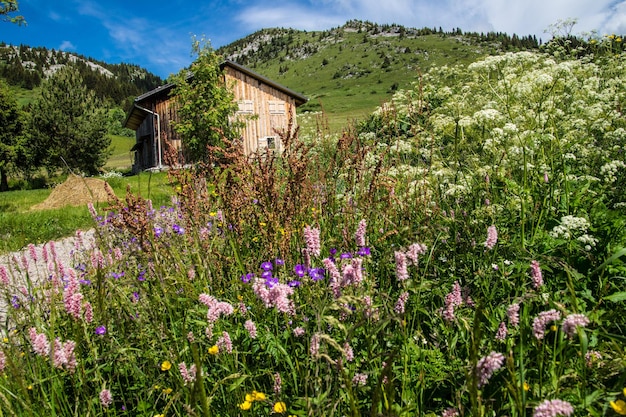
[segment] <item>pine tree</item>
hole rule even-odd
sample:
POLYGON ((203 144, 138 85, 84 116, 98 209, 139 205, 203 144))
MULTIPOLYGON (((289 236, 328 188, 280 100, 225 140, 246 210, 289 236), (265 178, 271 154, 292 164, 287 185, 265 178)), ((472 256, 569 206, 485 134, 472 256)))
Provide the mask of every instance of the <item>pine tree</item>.
POLYGON ((40 98, 33 104, 31 129, 33 138, 32 147, 37 161, 50 170, 58 168, 76 170, 89 175, 97 174, 99 170, 107 161, 111 139, 107 136, 106 123, 106 111, 94 94, 85 87, 82 79, 76 69, 66 66, 55 73, 50 79, 43 83, 40 98))
POLYGON ((23 135, 23 117, 19 110, 17 102, 11 93, 8 86, 0 80, 0 126, 3 126, 0 130, 0 191, 4 191, 8 190, 8 175, 18 170, 18 162, 25 149, 25 139, 23 135))

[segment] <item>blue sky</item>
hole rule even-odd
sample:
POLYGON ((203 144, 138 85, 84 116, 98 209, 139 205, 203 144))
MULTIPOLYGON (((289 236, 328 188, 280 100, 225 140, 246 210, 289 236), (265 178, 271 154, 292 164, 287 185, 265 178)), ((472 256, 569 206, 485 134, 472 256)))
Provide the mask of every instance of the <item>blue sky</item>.
POLYGON ((151 0, 19 0, 20 12, 26 19, 27 26, 19 26, 0 21, 0 40, 10 44, 24 44, 71 51, 110 63, 126 62, 139 65, 164 78, 188 65, 194 58, 190 55, 192 35, 207 37, 215 49, 263 28, 284 27, 310 31, 328 29, 342 25, 350 19, 367 20, 378 23, 396 23, 411 27, 442 27, 445 31, 458 27, 465 31, 495 31, 521 35, 533 34, 545 41, 551 37, 543 31, 559 20, 574 18, 579 21, 573 28, 573 35, 597 31, 600 35, 612 33, 626 34, 626 0, 271 0, 171 0, 167 1, 151 0))

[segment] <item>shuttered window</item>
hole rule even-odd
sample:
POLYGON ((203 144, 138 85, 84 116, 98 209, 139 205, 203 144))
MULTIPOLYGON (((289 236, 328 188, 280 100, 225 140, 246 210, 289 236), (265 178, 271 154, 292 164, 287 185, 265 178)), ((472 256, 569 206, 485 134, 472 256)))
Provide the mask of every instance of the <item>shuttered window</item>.
POLYGON ((238 113, 243 114, 252 114, 254 111, 254 105, 252 100, 242 100, 238 102, 239 110, 238 108, 238 113))
POLYGON ((270 101, 268 102, 269 108, 269 113, 272 114, 285 114, 285 103, 282 101, 270 101))

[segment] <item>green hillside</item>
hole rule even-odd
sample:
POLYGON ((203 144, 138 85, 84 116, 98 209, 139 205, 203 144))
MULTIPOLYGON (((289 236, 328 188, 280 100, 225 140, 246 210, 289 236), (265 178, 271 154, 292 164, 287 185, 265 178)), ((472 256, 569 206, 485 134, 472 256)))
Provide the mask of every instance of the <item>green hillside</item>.
POLYGON ((378 25, 370 22, 350 21, 341 27, 326 31, 307 32, 290 29, 264 29, 217 50, 223 55, 307 96, 310 100, 298 111, 323 111, 328 119, 331 127, 338 128, 355 118, 359 118, 370 113, 399 89, 408 88, 432 67, 447 65, 468 64, 484 56, 508 50, 518 50, 538 47, 538 41, 532 37, 520 38, 515 35, 463 33, 460 29, 448 33, 435 29, 414 29, 396 25, 378 25))

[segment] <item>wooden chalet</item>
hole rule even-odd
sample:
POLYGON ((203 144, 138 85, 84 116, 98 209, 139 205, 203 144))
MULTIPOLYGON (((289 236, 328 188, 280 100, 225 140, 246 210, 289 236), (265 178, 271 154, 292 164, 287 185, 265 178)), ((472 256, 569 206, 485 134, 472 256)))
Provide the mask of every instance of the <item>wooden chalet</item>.
MULTIPOLYGON (((227 60, 220 65, 225 77, 226 84, 233 86, 234 98, 240 106, 237 115, 245 119, 246 125, 242 130, 241 135, 244 154, 249 156, 266 151, 282 152, 282 145, 276 131, 288 128, 290 118, 295 122, 296 107, 305 103, 307 98, 237 63, 227 60)), ((175 84, 168 84, 137 97, 125 122, 124 126, 136 131, 136 142, 133 148, 134 154, 133 173, 148 169, 160 169, 164 166, 163 155, 166 143, 175 149, 182 155, 183 147, 180 138, 174 130, 171 121, 176 120, 176 108, 175 99, 170 95, 175 84)))

